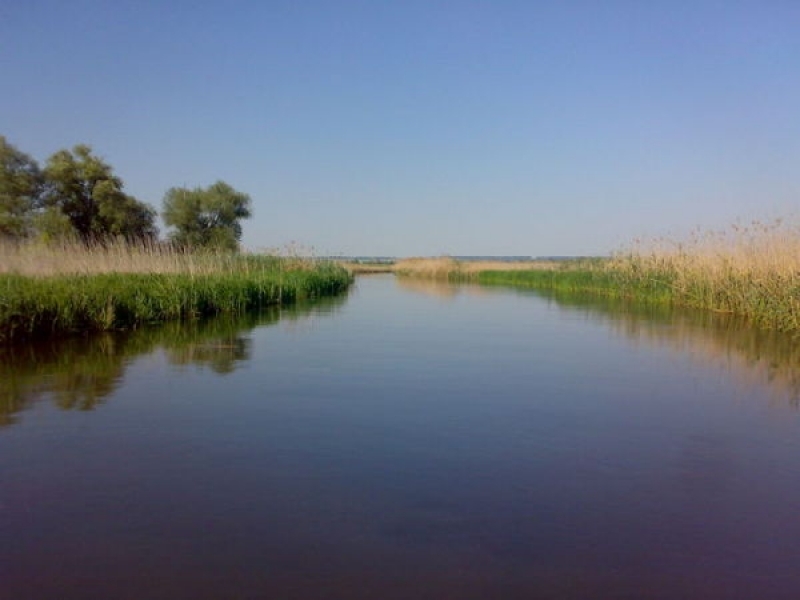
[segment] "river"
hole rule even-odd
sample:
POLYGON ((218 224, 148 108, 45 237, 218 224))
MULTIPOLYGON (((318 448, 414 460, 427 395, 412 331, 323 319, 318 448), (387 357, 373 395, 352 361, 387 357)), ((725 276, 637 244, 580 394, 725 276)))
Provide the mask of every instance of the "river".
POLYGON ((17 348, 0 354, 0 599, 404 598, 800 598, 800 418, 800 349, 793 338, 751 329, 721 316, 651 309, 503 289, 448 285, 379 275, 360 277, 348 297, 233 320, 224 319, 17 348))

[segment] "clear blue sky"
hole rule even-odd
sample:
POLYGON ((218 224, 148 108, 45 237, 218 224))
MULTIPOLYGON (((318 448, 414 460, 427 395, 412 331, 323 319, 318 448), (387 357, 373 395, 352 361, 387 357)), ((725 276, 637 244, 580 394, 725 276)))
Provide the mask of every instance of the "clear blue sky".
POLYGON ((252 196, 255 216, 244 224, 244 242, 251 250, 295 241, 322 254, 432 255, 437 254, 603 254, 640 235, 679 234, 698 226, 721 228, 739 219, 793 216, 800 201, 800 1, 508 2, 451 1, 121 2, 6 0, 0 6, 0 134, 42 162, 54 151, 84 141, 116 168, 129 193, 158 207, 168 187, 206 185, 220 178, 252 196))

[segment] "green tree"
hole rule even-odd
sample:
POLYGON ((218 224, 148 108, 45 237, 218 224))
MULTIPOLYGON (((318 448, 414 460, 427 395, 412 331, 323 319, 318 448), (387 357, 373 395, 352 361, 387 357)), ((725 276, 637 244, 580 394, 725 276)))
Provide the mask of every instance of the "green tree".
POLYGON ((26 236, 30 233, 33 214, 42 192, 43 179, 42 174, 36 161, 7 142, 5 136, 0 136, 0 237, 7 237, 18 239, 26 236))
POLYGON ((39 239, 46 242, 77 238, 77 234, 68 217, 55 206, 50 206, 41 211, 36 213, 32 221, 33 229, 36 233, 39 239))
POLYGON ((169 237, 178 245, 189 247, 198 247, 237 250, 242 231, 240 220, 251 216, 251 201, 248 195, 235 190, 225 182, 219 181, 206 188, 171 188, 166 193, 163 202, 162 218, 167 226, 175 228, 169 237))
POLYGON ((68 218, 75 231, 84 240, 102 239, 111 236, 123 236, 129 239, 154 238, 157 234, 155 223, 156 210, 123 192, 123 181, 114 174, 111 166, 92 154, 91 148, 86 145, 77 145, 71 150, 62 150, 49 157, 44 171, 47 187, 45 205, 55 207, 68 218))

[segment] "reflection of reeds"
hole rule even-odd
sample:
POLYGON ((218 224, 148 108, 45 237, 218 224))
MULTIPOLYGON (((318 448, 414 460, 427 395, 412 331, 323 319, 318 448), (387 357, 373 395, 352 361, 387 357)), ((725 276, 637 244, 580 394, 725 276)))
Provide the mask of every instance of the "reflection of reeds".
POLYGON ((0 426, 13 423, 16 414, 40 398, 50 397, 59 408, 89 410, 105 401, 123 381, 128 364, 137 357, 163 349, 166 360, 173 365, 192 365, 208 368, 221 375, 229 373, 251 357, 249 333, 253 328, 274 324, 279 320, 293 322, 332 313, 344 300, 341 296, 312 304, 300 303, 281 309, 273 307, 239 316, 222 316, 208 320, 196 320, 184 323, 172 321, 156 327, 144 327, 134 331, 101 333, 88 337, 74 337, 12 347, 0 346, 0 426))
POLYGON ((630 339, 664 346, 708 364, 722 367, 744 385, 752 387, 767 387, 779 397, 787 399, 796 408, 800 399, 800 348, 791 334, 749 326, 741 317, 721 313, 670 308, 666 305, 644 305, 607 297, 550 291, 540 293, 554 300, 562 308, 581 311, 608 324, 612 329, 630 339))
POLYGON ((496 293, 497 291, 488 286, 484 286, 477 284, 470 284, 468 280, 451 281, 440 278, 412 277, 396 277, 395 282, 400 289, 411 292, 441 299, 449 300, 459 296, 486 297, 496 293))
POLYGON ((425 278, 400 277, 396 279, 397 285, 404 290, 431 296, 443 299, 450 299, 455 297, 460 291, 459 287, 437 279, 425 278))

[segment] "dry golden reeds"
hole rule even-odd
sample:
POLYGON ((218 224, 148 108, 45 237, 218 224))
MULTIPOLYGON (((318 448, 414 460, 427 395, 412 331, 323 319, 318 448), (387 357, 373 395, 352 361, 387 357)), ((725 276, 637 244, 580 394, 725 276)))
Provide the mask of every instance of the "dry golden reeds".
POLYGON ((623 280, 637 281, 646 278, 667 283, 674 294, 688 304, 728 312, 746 314, 753 312, 783 312, 785 317, 798 318, 800 304, 800 227, 780 219, 767 223, 753 221, 747 225, 735 224, 727 230, 704 232, 698 229, 684 243, 661 238, 648 243, 638 242, 634 248, 605 263, 604 268, 623 280))
POLYGON ((111 241, 107 243, 90 245, 74 241, 64 241, 56 243, 14 243, 8 242, 0 243, 0 273, 39 277, 70 274, 137 273, 193 273, 218 272, 228 258, 226 255, 210 253, 194 254, 179 251, 171 246, 146 242, 129 244, 123 241, 111 241))
POLYGON ((511 271, 550 270, 558 268, 559 263, 555 261, 539 260, 522 261, 460 260, 444 256, 446 257, 420 258, 408 258, 397 261, 392 268, 397 275, 443 279, 465 279, 485 271, 511 271))
POLYGON ((754 221, 747 225, 735 224, 729 230, 705 232, 697 229, 685 242, 663 238, 647 242, 641 242, 609 259, 593 260, 571 263, 551 272, 539 270, 511 273, 507 269, 480 272, 476 280, 485 283, 520 285, 574 292, 589 292, 652 302, 689 306, 742 316, 763 327, 789 331, 800 331, 800 227, 781 219, 765 223, 754 221))
POLYGON ((0 241, 0 274, 13 274, 34 277, 45 277, 55 275, 92 275, 113 273, 183 274, 198 275, 246 272, 253 269, 273 268, 278 261, 282 270, 306 270, 315 268, 317 260, 299 254, 293 246, 282 250, 277 249, 263 254, 234 253, 213 250, 187 251, 168 244, 153 242, 130 243, 124 240, 110 240, 100 243, 88 245, 77 241, 68 240, 54 243, 0 241))

